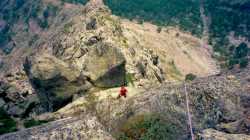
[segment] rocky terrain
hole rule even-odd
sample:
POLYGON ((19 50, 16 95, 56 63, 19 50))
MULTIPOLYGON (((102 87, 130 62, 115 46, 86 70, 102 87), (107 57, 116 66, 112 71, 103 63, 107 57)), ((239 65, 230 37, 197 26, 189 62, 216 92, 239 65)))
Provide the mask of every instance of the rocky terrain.
MULTIPOLYGON (((57 121, 41 126, 11 134, 3 135, 0 139, 37 139, 41 138, 66 139, 89 139, 100 136, 109 139, 115 139, 118 134, 122 132, 122 128, 128 123, 128 120, 147 114, 159 114, 168 123, 172 123, 178 128, 175 133, 176 139, 187 139, 189 136, 189 132, 187 128, 187 121, 185 101, 185 87, 189 94, 190 104, 194 130, 197 139, 200 138, 206 140, 221 140, 240 139, 245 140, 249 139, 249 84, 249 77, 243 76, 241 75, 223 74, 219 76, 211 76, 207 78, 199 78, 191 82, 176 85, 164 84, 157 88, 150 89, 149 91, 139 91, 135 94, 130 96, 126 99, 117 100, 115 95, 116 89, 98 92, 90 96, 82 97, 54 113, 50 113, 42 115, 36 118, 40 120, 49 119, 59 119, 57 121), (240 83, 241 79, 245 78, 248 82, 240 83), (107 93, 106 97, 100 96, 107 93), (248 89, 240 88, 242 87, 246 87, 248 89)), ((249 73, 249 69, 242 73, 249 73)), ((129 89, 129 91, 137 91, 133 89, 129 89)))
MULTIPOLYGON (((200 39, 194 37, 187 33, 183 33, 177 29, 171 28, 163 28, 161 32, 157 32, 157 27, 150 24, 141 25, 113 16, 108 8, 104 6, 102 2, 89 3, 87 6, 64 4, 62 8, 58 1, 44 1, 39 5, 51 5, 49 7, 58 6, 57 16, 51 13, 48 19, 49 25, 48 29, 43 30, 38 28, 42 32, 36 32, 30 27, 29 33, 39 35, 39 38, 30 46, 23 45, 15 40, 14 41, 19 47, 15 47, 9 55, 2 55, 2 69, 1 78, 3 82, 8 84, 22 94, 33 95, 36 91, 45 105, 45 110, 56 110, 71 101, 72 99, 90 92, 97 91, 104 88, 109 88, 127 84, 131 81, 133 85, 148 88, 166 81, 179 81, 184 79, 186 74, 192 73, 198 76, 204 77, 218 72, 215 60, 212 59, 205 49, 200 48, 200 39), (73 6, 74 10, 69 11, 68 6, 73 6), (51 18, 54 18, 53 22, 49 19, 51 18)), ((14 38, 19 39, 16 35, 14 38)))
MULTIPOLYGON (((0 120, 0 127, 7 127, 7 119, 15 124, 9 132, 19 130, 13 133, 1 135, 0 139, 59 139, 105 139, 109 140, 116 139, 141 139, 137 136, 148 132, 144 128, 133 135, 131 124, 142 122, 152 117, 157 116, 156 122, 166 124, 164 131, 165 136, 159 135, 159 137, 153 136, 149 139, 190 139, 189 125, 187 121, 186 92, 190 101, 190 112, 192 116, 193 129, 196 139, 212 140, 249 139, 250 125, 249 116, 250 68, 241 69, 235 68, 228 72, 220 71, 216 61, 207 49, 203 47, 203 40, 193 36, 174 27, 159 28, 149 23, 141 24, 112 15, 111 11, 103 4, 102 0, 91 0, 85 5, 76 5, 54 0, 45 0, 38 4, 45 9, 49 5, 59 10, 54 14, 50 12, 30 18, 28 32, 24 31, 29 35, 28 39, 38 36, 33 43, 18 41, 22 40, 17 33, 11 42, 20 47, 13 47, 10 53, 1 53, 1 60, 0 105, 1 109, 0 120), (120 86, 126 86, 128 90, 128 98, 117 99, 120 86), (42 30, 36 19, 45 20, 49 26, 42 30), (24 129, 30 123, 39 123, 46 122, 40 126, 24 129), (192 75, 192 79, 187 79, 187 75, 192 75)), ((14 26, 25 27, 20 19, 14 26)), ((5 51, 11 44, 3 47, 5 51)))

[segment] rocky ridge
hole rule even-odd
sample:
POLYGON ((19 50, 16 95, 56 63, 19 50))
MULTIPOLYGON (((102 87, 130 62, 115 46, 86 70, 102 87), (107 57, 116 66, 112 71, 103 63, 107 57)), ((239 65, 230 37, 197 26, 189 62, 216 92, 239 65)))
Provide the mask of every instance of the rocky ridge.
MULTIPOLYGON (((145 114, 158 114, 166 120, 166 123, 174 123, 178 129, 176 139, 185 139, 189 137, 189 132, 187 128, 185 98, 184 90, 186 85, 190 101, 190 106, 195 134, 205 140, 211 139, 216 140, 242 139, 244 140, 249 137, 249 117, 247 104, 249 96, 247 91, 241 89, 242 84, 239 82, 238 75, 223 74, 219 76, 213 76, 206 78, 199 78, 191 82, 183 84, 171 85, 166 83, 159 87, 151 89, 148 91, 137 91, 137 93, 125 99, 117 100, 115 95, 116 91, 103 91, 99 94, 79 98, 72 103, 54 113, 41 115, 36 119, 61 119, 71 117, 78 119, 73 122, 83 121, 82 123, 78 123, 77 126, 79 127, 88 122, 84 116, 89 116, 86 118, 96 118, 98 122, 102 124, 103 128, 102 130, 112 135, 112 137, 116 137, 120 130, 126 123, 128 119, 145 114), (103 94, 106 93, 107 97, 101 98, 99 95, 103 94), (239 125, 231 125, 232 123, 236 123, 240 121, 239 125), (208 129, 210 128, 214 128, 218 130, 208 129)), ((3 135, 0 139, 16 136, 26 135, 28 140, 31 132, 35 138, 49 133, 50 125, 45 125, 39 127, 11 134, 3 135), (35 133, 42 128, 46 133, 41 132, 35 133)), ((62 120, 62 125, 52 129, 52 132, 56 131, 57 135, 65 134, 61 138, 63 139, 75 137, 75 133, 70 133, 74 130, 66 132, 64 131, 57 131, 63 129, 65 124, 62 120)), ((69 124, 70 128, 75 127, 76 126, 69 124)), ((83 130, 88 132, 88 127, 83 130)), ((132 91, 136 89, 129 89, 132 91)))
MULTIPOLYGON (((246 79, 242 80, 242 76, 222 73, 214 76, 208 76, 217 73, 215 62, 210 56, 205 56, 200 45, 200 40, 186 33, 181 33, 176 29, 164 28, 159 34, 155 26, 148 24, 141 25, 122 20, 112 15, 109 9, 97 0, 93 0, 84 7, 75 7, 74 15, 61 24, 55 23, 51 25, 55 30, 49 34, 49 38, 39 41, 32 53, 24 62, 25 73, 23 79, 30 82, 35 91, 28 89, 24 95, 36 92, 40 100, 34 104, 42 104, 41 109, 54 112, 35 116, 35 120, 59 120, 41 126, 1 136, 0 139, 87 139, 91 138, 96 139, 115 139, 123 127, 129 119, 145 114, 159 114, 167 123, 172 122, 178 129, 178 139, 187 139, 189 135, 187 128, 184 90, 186 85, 190 98, 191 113, 193 117, 195 134, 207 139, 214 136, 209 134, 222 135, 243 133, 242 138, 249 136, 248 103, 248 87, 249 81, 246 79), (189 83, 169 83, 169 81, 182 81, 187 73, 193 73, 201 77, 206 76, 210 77, 199 78, 189 83), (129 94, 128 98, 117 100, 118 87, 122 85, 128 85, 129 94), (205 131, 205 129, 215 127, 216 131, 205 131), (205 66, 209 61, 210 67, 205 66), (157 40, 156 44, 152 40, 157 40)), ((4 98, 10 98, 6 94, 16 95, 8 89, 4 91, 4 98)), ((250 71, 239 72, 245 77, 250 71)), ((12 100, 10 104, 21 104, 12 100)), ((14 78, 13 85, 19 80, 14 78)), ((45 112, 38 109, 33 112, 45 112)), ((19 113, 18 115, 22 116, 27 113, 19 113)), ((29 110, 29 105, 24 111, 29 110)), ((17 109, 11 112, 17 113, 17 109)))
MULTIPOLYGON (((183 79, 184 75, 192 71, 184 68, 181 72, 177 67, 184 64, 173 58, 166 59, 164 56, 171 54, 167 52, 160 53, 164 48, 157 49, 157 44, 153 44, 149 46, 142 44, 144 38, 136 38, 136 36, 142 36, 132 32, 136 29, 127 29, 126 27, 118 17, 112 16, 110 10, 100 2, 95 1, 91 1, 81 10, 81 14, 76 15, 70 19, 63 25, 57 28, 58 30, 54 31, 49 41, 41 43, 38 50, 34 51, 34 54, 27 59, 24 65, 25 70, 30 80, 40 96, 47 106, 47 110, 56 110, 70 102, 75 95, 80 94, 82 95, 103 88, 110 88, 125 85, 132 80, 136 86, 147 87, 159 84, 166 80, 174 79, 179 80, 183 79)), ((208 56, 201 59, 194 60, 194 58, 190 57, 190 65, 197 66, 195 69, 198 75, 208 75, 213 73, 216 67, 206 68, 200 67, 203 62, 206 63, 213 60, 208 56)), ((198 47, 199 44, 198 39, 193 39, 193 45, 196 47, 191 48, 191 43, 187 45, 187 50, 199 56, 203 56, 198 47)), ((176 51, 170 51, 173 52, 182 51, 183 55, 188 55, 187 51, 177 48, 176 51)), ((189 35, 180 35, 184 39, 189 35)))

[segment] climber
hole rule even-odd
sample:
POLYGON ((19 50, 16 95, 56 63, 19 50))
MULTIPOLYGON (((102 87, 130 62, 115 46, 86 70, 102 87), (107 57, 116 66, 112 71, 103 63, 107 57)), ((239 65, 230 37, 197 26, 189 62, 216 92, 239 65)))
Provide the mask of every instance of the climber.
POLYGON ((118 99, 122 97, 122 96, 126 98, 127 96, 127 88, 126 90, 125 86, 122 86, 120 90, 120 92, 117 98, 118 99))

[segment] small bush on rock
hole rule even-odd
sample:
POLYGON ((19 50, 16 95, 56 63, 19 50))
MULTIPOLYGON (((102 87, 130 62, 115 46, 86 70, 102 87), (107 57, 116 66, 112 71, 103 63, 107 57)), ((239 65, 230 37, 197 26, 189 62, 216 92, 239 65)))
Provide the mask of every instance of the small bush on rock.
POLYGON ((240 59, 239 65, 240 63, 240 68, 246 68, 248 64, 248 62, 247 58, 242 58, 244 59, 240 59))
POLYGON ((187 74, 185 78, 186 81, 193 81, 196 77, 197 76, 191 73, 189 74, 187 74))
POLYGON ((32 119, 28 120, 27 119, 24 123, 25 128, 29 128, 35 126, 42 125, 40 124, 48 123, 48 121, 39 121, 32 119))
POLYGON ((139 115, 134 117, 133 117, 127 121, 127 122, 123 127, 121 130, 121 134, 120 134, 118 139, 121 140, 172 140, 176 138, 176 134, 177 134, 176 128, 174 124, 164 122, 160 117, 153 115, 139 115))
POLYGON ((16 126, 16 122, 1 108, 0 109, 0 135, 6 133, 13 132, 17 130, 16 126))

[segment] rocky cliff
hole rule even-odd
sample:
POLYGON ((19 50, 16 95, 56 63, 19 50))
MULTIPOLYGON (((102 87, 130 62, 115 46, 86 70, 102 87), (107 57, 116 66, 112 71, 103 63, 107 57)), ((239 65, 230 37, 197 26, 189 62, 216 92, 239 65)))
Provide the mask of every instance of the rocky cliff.
MULTIPOLYGON (((121 139, 121 134, 137 140, 137 135, 147 133, 144 128, 140 129, 139 134, 131 135, 130 123, 135 124, 145 121, 148 116, 157 116, 156 123, 168 124, 164 130, 169 138, 173 137, 177 139, 187 139, 191 136, 188 131, 186 101, 185 93, 188 93, 193 124, 193 130, 197 138, 208 139, 212 137, 225 138, 239 136, 243 139, 249 137, 249 76, 249 69, 237 72, 220 73, 215 61, 206 49, 201 47, 202 41, 188 33, 182 32, 176 28, 159 28, 149 23, 140 24, 114 16, 101 0, 92 0, 84 6, 45 0, 43 4, 52 4, 60 9, 48 23, 49 27, 41 33, 40 37, 31 47, 25 46, 20 49, 16 47, 12 53, 2 56, 4 68, 1 74, 0 92, 1 96, 0 101, 1 108, 10 116, 19 123, 21 131, 0 136, 1 139, 121 139), (49 123, 29 129, 22 130, 26 119, 32 119, 36 121, 53 121, 49 123), (119 87, 124 85, 128 88, 128 98, 117 99, 119 87), (191 73, 199 77, 191 82, 184 82, 185 76, 191 73), (13 64, 18 57, 17 63, 13 64)), ((5 123, 0 122, 0 126, 5 126, 5 123)))
MULTIPOLYGON (((46 32, 47 36, 38 40, 27 59, 22 61, 24 64, 24 69, 30 81, 41 99, 47 110, 56 110, 70 102, 75 96, 82 95, 104 88, 111 88, 131 83, 136 86, 140 86, 145 88, 152 87, 165 81, 179 81, 184 79, 186 74, 192 73, 201 76, 206 76, 219 72, 215 62, 205 50, 206 49, 200 48, 200 40, 186 33, 182 33, 176 29, 168 28, 162 29, 162 32, 157 32, 157 27, 149 24, 141 25, 121 19, 112 15, 109 9, 99 1, 90 1, 85 7, 79 6, 70 12, 66 5, 65 9, 53 17, 57 20, 51 22, 50 26, 46 32), (59 22, 62 15, 66 17, 60 25, 59 22)), ((21 65, 17 64, 17 71, 22 71, 21 65)), ((49 3, 55 6, 59 5, 55 3, 49 3)))

